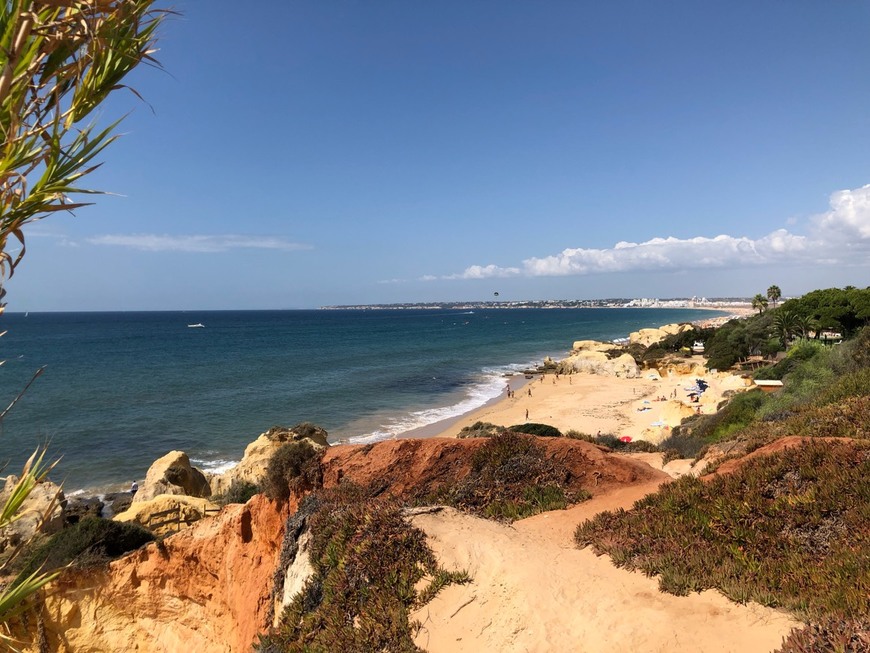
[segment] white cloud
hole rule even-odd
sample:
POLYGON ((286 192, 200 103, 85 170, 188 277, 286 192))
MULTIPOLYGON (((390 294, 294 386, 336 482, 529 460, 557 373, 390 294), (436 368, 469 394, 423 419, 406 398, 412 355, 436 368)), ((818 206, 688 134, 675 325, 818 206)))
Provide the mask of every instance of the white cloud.
POLYGON ((522 271, 518 268, 514 267, 505 268, 490 264, 485 266, 475 265, 471 266, 461 273, 442 277, 446 279, 473 279, 502 278, 520 275, 522 271))
POLYGON ((97 245, 127 247, 147 251, 167 251, 213 253, 230 251, 240 249, 268 249, 288 251, 309 250, 314 248, 309 245, 291 242, 281 238, 237 235, 171 235, 149 234, 108 234, 87 239, 89 243, 97 245))
POLYGON ((832 194, 830 200, 831 210, 812 219, 810 236, 797 235, 782 228, 757 239, 741 236, 719 235, 712 238, 700 236, 686 239, 657 237, 640 243, 622 241, 607 249, 581 248, 567 248, 556 254, 525 259, 520 267, 509 267, 472 265, 460 273, 444 276, 440 279, 477 279, 515 276, 532 277, 581 275, 614 272, 674 270, 779 264, 852 264, 865 261, 865 257, 856 257, 855 253, 870 253, 870 184, 859 189, 838 191, 832 194))
POLYGON ((817 228, 817 234, 820 239, 841 240, 854 243, 855 239, 862 241, 870 241, 870 184, 857 189, 837 191, 831 195, 830 202, 831 210, 816 218, 817 228))

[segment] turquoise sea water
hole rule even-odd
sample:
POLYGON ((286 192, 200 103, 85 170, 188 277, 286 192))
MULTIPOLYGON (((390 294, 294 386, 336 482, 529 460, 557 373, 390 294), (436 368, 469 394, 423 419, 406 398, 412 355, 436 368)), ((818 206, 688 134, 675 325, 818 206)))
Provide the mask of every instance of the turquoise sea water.
POLYGON ((52 478, 64 481, 66 491, 125 488, 132 479, 142 479, 153 460, 176 448, 187 452, 195 465, 217 471, 241 459, 245 446, 269 427, 311 421, 327 429, 331 440, 375 441, 470 411, 503 392, 505 373, 541 363, 544 356, 562 357, 578 339, 611 340, 640 328, 713 316, 722 312, 670 309, 488 309, 471 311, 430 310, 58 313, 5 314, 0 319, 7 334, 0 339, 0 402, 5 408, 41 366, 47 367, 5 419, 0 434, 0 460, 13 474, 36 445, 49 442, 51 455, 63 457, 52 478), (205 328, 187 327, 200 322, 205 328))

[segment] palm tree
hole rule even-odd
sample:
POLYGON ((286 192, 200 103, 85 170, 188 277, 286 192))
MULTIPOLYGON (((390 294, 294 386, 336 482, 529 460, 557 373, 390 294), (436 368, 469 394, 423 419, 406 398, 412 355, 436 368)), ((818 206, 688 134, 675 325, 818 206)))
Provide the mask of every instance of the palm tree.
POLYGON ((777 301, 781 298, 782 294, 780 288, 776 285, 771 285, 767 290, 767 297, 773 305, 773 308, 776 308, 777 301))
MULTIPOLYGON (((23 226, 59 211, 71 211, 87 204, 71 200, 72 195, 99 193, 80 185, 81 180, 100 166, 94 160, 116 137, 117 122, 97 131, 94 122, 86 123, 94 110, 114 91, 123 87, 123 78, 143 61, 156 64, 152 57, 157 28, 167 11, 153 8, 153 0, 6 0, 0 8, 0 128, 3 138, 0 154, 0 315, 4 307, 4 280, 13 275, 26 250, 23 226), (8 249, 17 241, 19 250, 13 255, 8 249)), ((4 626, 20 611, 29 597, 56 576, 52 572, 39 570, 30 576, 0 587, 0 645, 15 650, 4 626)), ((24 501, 37 483, 46 477, 54 464, 44 464, 45 449, 39 449, 28 461, 10 496, 0 508, 0 529, 18 518, 24 501)))
POLYGON ((818 331, 818 322, 809 316, 804 314, 799 314, 795 316, 795 334, 800 336, 803 339, 809 339, 809 333, 818 331))
POLYGON ((775 313, 773 321, 773 327, 782 344, 783 348, 787 348, 789 340, 798 332, 798 316, 793 312, 783 308, 775 313))
POLYGON ((752 308, 759 311, 759 314, 763 313, 766 309, 768 305, 768 301, 764 296, 759 293, 752 299, 752 308))

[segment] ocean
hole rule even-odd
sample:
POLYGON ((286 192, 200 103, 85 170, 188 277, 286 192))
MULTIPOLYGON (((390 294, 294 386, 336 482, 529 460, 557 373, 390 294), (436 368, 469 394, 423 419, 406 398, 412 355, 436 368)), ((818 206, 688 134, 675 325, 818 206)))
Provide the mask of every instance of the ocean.
POLYGON ((42 366, 46 367, 0 424, 0 460, 7 473, 17 473, 26 457, 40 444, 48 444, 50 457, 62 459, 52 474, 68 494, 126 489, 134 478, 141 481, 152 462, 171 450, 185 450, 193 464, 206 471, 222 471, 240 460, 246 445, 271 426, 312 422, 328 430, 331 441, 372 442, 464 414, 503 393, 506 374, 540 364, 545 356, 563 357, 576 339, 613 340, 640 328, 722 315, 722 311, 627 309, 337 310, 273 311, 52 313, 4 314, 0 318, 5 334, 0 340, 0 409, 10 404, 42 366))

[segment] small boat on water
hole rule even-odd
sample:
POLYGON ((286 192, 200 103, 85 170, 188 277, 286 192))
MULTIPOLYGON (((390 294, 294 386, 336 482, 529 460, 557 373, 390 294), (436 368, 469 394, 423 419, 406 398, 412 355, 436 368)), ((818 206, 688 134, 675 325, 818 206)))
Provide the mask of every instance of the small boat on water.
POLYGON ((201 323, 197 323, 195 324, 187 324, 188 328, 203 328, 206 326, 205 325, 201 323))

